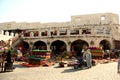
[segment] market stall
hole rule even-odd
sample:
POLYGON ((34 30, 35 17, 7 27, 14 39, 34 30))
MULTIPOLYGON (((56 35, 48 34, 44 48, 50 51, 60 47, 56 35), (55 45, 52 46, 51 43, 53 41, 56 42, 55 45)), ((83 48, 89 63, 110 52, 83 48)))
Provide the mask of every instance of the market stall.
POLYGON ((32 53, 30 57, 29 55, 29 62, 25 64, 23 64, 23 66, 27 66, 30 67, 34 66, 38 66, 42 65, 42 66, 46 65, 47 66, 52 65, 50 61, 51 56, 51 52, 47 50, 32 50, 32 53))
POLYGON ((51 57, 51 52, 47 50, 32 50, 32 55, 33 55, 37 57, 39 57, 45 59, 50 59, 51 57))
POLYGON ((98 47, 89 47, 90 50, 92 55, 92 58, 102 58, 103 56, 103 50, 98 47))

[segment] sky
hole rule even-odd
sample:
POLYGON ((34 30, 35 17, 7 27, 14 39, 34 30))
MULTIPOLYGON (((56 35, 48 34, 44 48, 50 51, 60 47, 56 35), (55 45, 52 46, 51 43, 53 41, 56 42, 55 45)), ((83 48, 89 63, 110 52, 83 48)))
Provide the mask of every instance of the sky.
POLYGON ((39 22, 43 23, 52 22, 66 22, 71 20, 71 16, 76 15, 92 14, 99 13, 115 13, 119 15, 120 17, 120 5, 119 0, 0 0, 0 23, 5 22, 13 22, 11 21, 20 22, 39 22))

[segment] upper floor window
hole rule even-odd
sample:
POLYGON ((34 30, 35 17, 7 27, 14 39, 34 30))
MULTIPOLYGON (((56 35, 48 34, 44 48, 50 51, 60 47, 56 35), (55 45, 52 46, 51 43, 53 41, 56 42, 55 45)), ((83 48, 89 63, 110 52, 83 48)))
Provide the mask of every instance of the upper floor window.
POLYGON ((55 30, 51 32, 51 36, 56 35, 57 35, 57 30, 55 30))
POLYGON ((35 31, 34 34, 35 37, 38 36, 39 32, 37 31, 35 31))
POLYGON ((83 29, 82 32, 82 34, 91 34, 91 29, 83 29))
POLYGON ((60 35, 67 35, 67 30, 60 30, 60 35))
POLYGON ((106 33, 108 36, 111 32, 111 30, 109 29, 108 30, 107 28, 106 33))
POLYGON ((105 16, 101 16, 101 20, 105 20, 105 16))
POLYGON ((79 34, 79 30, 70 30, 70 34, 73 35, 79 34))
POLYGON ((30 32, 25 32, 24 35, 24 37, 30 37, 30 32))
POLYGON ((97 34, 104 34, 104 30, 102 29, 98 29, 97 32, 97 34))
POLYGON ((41 36, 47 36, 47 31, 43 31, 45 32, 41 32, 41 36))

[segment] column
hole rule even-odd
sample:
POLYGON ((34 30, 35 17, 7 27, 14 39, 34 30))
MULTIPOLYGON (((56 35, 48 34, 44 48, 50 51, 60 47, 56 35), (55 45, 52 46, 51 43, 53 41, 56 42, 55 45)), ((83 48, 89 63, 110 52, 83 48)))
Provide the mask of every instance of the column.
POLYGON ((82 34, 82 30, 80 28, 79 30, 79 35, 81 35, 82 34))
POLYGON ((4 35, 4 31, 2 30, 1 29, 1 34, 4 35))
POLYGON ((5 35, 9 36, 9 32, 7 31, 6 30, 5 35))
POLYGON ((46 32, 48 32, 48 37, 51 37, 51 31, 50 30, 46 32))
POLYGON ((30 37, 34 37, 34 32, 30 32, 30 37))
POLYGON ((51 45, 47 44, 47 50, 50 51, 50 46, 51 45))
POLYGON ((18 36, 18 33, 15 33, 15 36, 18 36))
POLYGON ((12 31, 11 34, 12 38, 14 35, 14 33, 12 31))
POLYGON ((67 36, 70 36, 70 29, 68 29, 67 32, 67 36))
POLYGON ((39 38, 41 36, 41 32, 39 30, 39 38))
POLYGON ((71 42, 69 43, 68 41, 66 45, 67 48, 67 52, 71 51, 70 50, 71 42))
POLYGON ((32 41, 29 42, 30 48, 30 55, 32 55, 33 43, 32 41))
POLYGON ((60 35, 60 31, 58 29, 57 31, 57 36, 59 36, 60 35))

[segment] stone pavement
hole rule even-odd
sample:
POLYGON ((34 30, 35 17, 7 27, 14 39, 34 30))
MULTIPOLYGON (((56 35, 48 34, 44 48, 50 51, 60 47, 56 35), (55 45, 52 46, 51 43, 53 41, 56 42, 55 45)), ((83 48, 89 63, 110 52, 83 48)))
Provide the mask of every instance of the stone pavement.
POLYGON ((120 75, 118 74, 117 73, 117 62, 111 62, 113 63, 101 64, 96 64, 98 65, 91 67, 93 68, 82 70, 76 70, 72 68, 74 67, 70 67, 60 68, 59 69, 58 64, 53 65, 55 66, 47 67, 34 67, 30 68, 26 67, 22 67, 19 63, 13 64, 17 67, 16 68, 13 72, 10 72, 0 73, 0 80, 120 80, 120 75))

